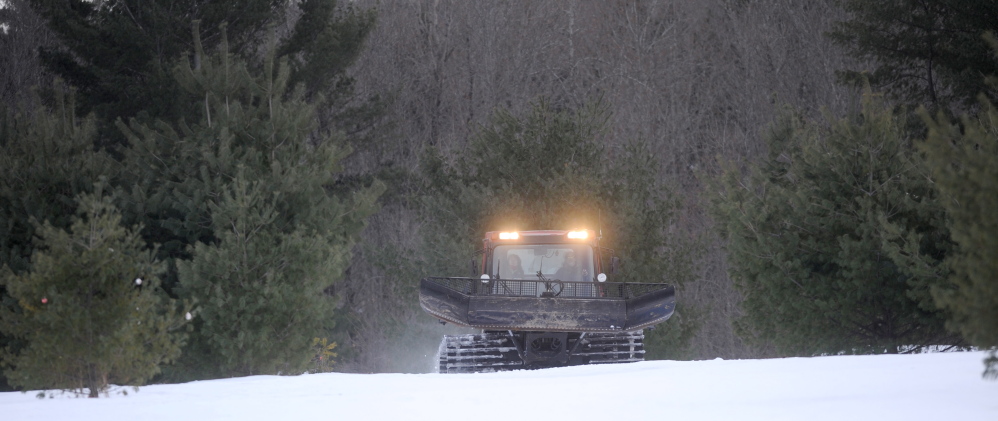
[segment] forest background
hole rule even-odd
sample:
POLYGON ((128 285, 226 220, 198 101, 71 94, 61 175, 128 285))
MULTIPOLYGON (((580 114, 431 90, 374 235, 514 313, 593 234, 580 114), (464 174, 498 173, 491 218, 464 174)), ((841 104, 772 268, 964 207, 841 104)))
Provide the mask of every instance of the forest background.
MULTIPOLYGON (((24 331, 25 322, 51 327, 60 321, 34 319, 37 297, 49 298, 74 282, 74 275, 43 275, 41 253, 58 251, 59 232, 85 221, 110 220, 140 235, 160 302, 158 324, 173 337, 138 374, 121 375, 120 384, 322 369, 353 372, 427 372, 441 334, 456 332, 422 313, 415 294, 420 277, 463 274, 481 234, 511 221, 521 229, 567 229, 601 220, 604 233, 626 262, 622 280, 677 283, 679 305, 675 318, 649 334, 649 358, 750 358, 828 353, 907 352, 925 345, 996 346, 994 324, 966 331, 967 320, 996 319, 977 310, 991 304, 960 305, 939 297, 982 290, 952 278, 977 263, 953 263, 960 254, 959 220, 972 231, 996 233, 992 215, 953 216, 968 203, 926 181, 945 177, 946 163, 934 168, 925 139, 976 144, 984 163, 994 162, 994 126, 987 123, 995 90, 986 80, 998 67, 984 35, 998 25, 998 7, 993 2, 919 1, 510 1, 506 2, 310 1, 199 2, 7 0, 1 10, 0 95, 4 108, 2 217, 5 318, 0 326, 6 377, 15 387, 80 387, 62 378, 27 381, 28 351, 57 356, 69 337, 57 328, 48 344, 24 331), (865 150, 895 149, 877 159, 903 164, 857 170, 902 193, 852 209, 860 223, 818 220, 794 199, 819 193, 828 204, 854 200, 826 180, 854 162, 855 140, 883 135, 885 140, 865 150), (829 286, 845 279, 878 288, 787 289, 772 286, 799 274, 829 286), (811 256, 804 261, 758 256, 767 234, 791 246, 778 254, 811 256), (827 227, 870 227, 866 234, 838 231, 812 237, 834 250, 808 246, 806 236, 827 227), (877 308, 863 321, 842 320, 856 309, 877 308), (774 215, 804 214, 799 221, 773 222, 774 215), (828 297, 854 295, 870 292, 854 303, 828 297), (933 201, 903 198, 917 189, 933 201), (828 329, 829 320, 860 329, 828 329), (962 140, 980 125, 980 140, 962 140), (775 196, 788 208, 768 209, 775 196), (768 210, 752 215, 737 211, 748 207, 768 210), (881 260, 855 264, 873 252, 881 260), (841 161, 816 161, 835 152, 841 161)), ((995 189, 994 176, 983 174, 980 189, 995 189)), ((970 162, 973 158, 948 156, 946 164, 970 162)), ((972 295, 996 300, 992 277, 989 293, 972 295)), ((986 243, 983 260, 995 256, 986 243)))

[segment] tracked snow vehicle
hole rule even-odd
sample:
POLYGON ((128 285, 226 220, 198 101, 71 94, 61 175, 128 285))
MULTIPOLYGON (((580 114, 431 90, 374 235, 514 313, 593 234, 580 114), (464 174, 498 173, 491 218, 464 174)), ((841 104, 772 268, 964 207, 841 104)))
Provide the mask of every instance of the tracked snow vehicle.
POLYGON ((606 272, 615 273, 620 261, 610 250, 600 247, 599 239, 592 230, 568 231, 547 230, 515 232, 487 232, 480 260, 472 260, 472 277, 429 277, 421 280, 419 297, 422 308, 441 322, 481 329, 481 333, 444 337, 439 348, 439 373, 477 372, 587 364, 635 362, 644 360, 644 329, 665 321, 673 314, 675 306, 675 288, 664 283, 608 283, 606 272))

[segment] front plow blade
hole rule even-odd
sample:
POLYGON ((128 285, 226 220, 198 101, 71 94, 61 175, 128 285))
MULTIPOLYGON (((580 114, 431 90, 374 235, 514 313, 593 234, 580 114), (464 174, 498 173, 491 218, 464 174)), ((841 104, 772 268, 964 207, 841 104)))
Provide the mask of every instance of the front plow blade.
POLYGON ((490 330, 527 330, 550 331, 603 332, 639 330, 665 321, 673 314, 675 307, 675 288, 669 284, 575 282, 508 280, 483 280, 472 278, 431 278, 420 280, 420 304, 425 311, 440 319, 457 325, 490 330))

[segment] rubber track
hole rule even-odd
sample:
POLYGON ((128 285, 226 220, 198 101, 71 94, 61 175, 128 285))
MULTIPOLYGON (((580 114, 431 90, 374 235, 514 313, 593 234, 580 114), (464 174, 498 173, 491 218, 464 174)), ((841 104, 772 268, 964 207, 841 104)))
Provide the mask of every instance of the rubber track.
MULTIPOLYGON (((501 332, 487 332, 479 334, 445 336, 438 349, 438 373, 467 373, 522 369, 524 365, 510 336, 501 332)), ((572 358, 576 365, 581 360, 583 364, 625 363, 643 361, 645 352, 643 342, 644 336, 642 331, 634 332, 588 333, 572 355, 580 358, 572 358)))

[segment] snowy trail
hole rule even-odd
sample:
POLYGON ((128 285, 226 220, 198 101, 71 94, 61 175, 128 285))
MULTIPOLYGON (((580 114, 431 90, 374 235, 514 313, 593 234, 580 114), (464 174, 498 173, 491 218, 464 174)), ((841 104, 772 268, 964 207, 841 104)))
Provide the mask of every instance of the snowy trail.
POLYGON ((34 393, 0 393, 0 417, 4 420, 233 420, 338 419, 410 420, 514 420, 522 418, 552 420, 847 420, 940 420, 951 419, 998 420, 998 382, 981 379, 983 352, 904 355, 852 356, 756 360, 666 361, 482 374, 323 374, 296 376, 262 376, 143 387, 139 392, 99 399, 70 398, 38 399, 34 393))

